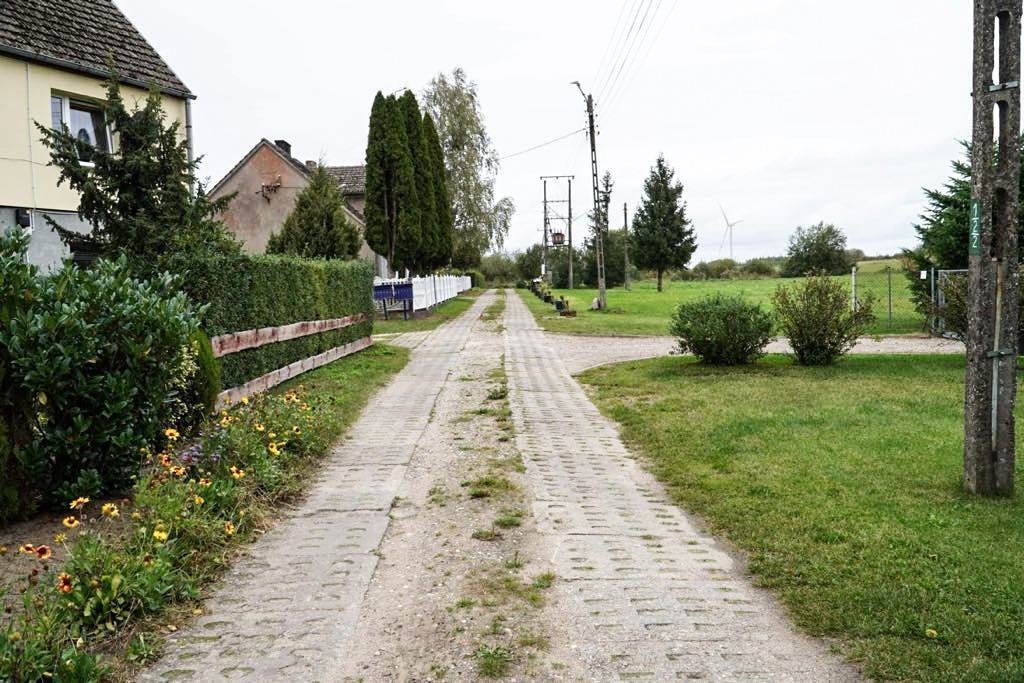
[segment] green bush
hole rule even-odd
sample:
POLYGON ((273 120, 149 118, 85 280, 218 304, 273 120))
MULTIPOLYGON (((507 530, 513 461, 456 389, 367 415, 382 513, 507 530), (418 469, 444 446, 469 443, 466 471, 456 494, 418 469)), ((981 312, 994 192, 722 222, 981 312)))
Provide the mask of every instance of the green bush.
POLYGON ((774 306, 781 323, 782 331, 788 338, 798 363, 802 365, 829 365, 852 348, 858 337, 866 333, 876 319, 872 312, 873 297, 870 293, 859 301, 856 310, 851 310, 851 297, 846 286, 823 272, 810 273, 802 282, 789 287, 779 285, 773 296, 774 306))
POLYGON ((480 288, 485 286, 485 277, 481 271, 477 270, 470 270, 465 273, 471 277, 471 283, 472 287, 476 288, 480 288))
POLYGON ((34 511, 35 503, 34 491, 23 463, 14 448, 8 435, 8 429, 2 414, 0 414, 0 527, 13 520, 25 517, 34 511))
POLYGON ((751 259, 743 264, 741 268, 742 273, 753 276, 764 277, 775 277, 778 273, 776 266, 769 259, 751 259))
POLYGON ((370 263, 363 261, 314 260, 295 257, 239 254, 209 258, 190 259, 182 257, 170 261, 174 271, 184 275, 182 288, 193 300, 208 305, 201 327, 209 337, 263 327, 273 327, 304 321, 337 318, 359 313, 367 313, 368 321, 337 330, 324 332, 226 355, 219 359, 222 385, 226 387, 235 387, 269 372, 371 334, 374 308, 372 298, 373 269, 370 263))
POLYGON ((139 470, 141 448, 158 442, 169 417, 168 395, 173 376, 181 365, 182 349, 198 324, 198 312, 183 294, 175 293, 176 281, 168 275, 146 283, 131 278, 124 258, 116 262, 100 261, 89 271, 67 264, 53 275, 24 277, 19 265, 11 265, 23 256, 26 243, 11 231, 0 242, 0 280, 21 279, 21 302, 0 330, 0 345, 9 356, 3 360, 12 414, 29 415, 32 430, 14 435, 14 447, 20 450, 34 483, 51 505, 66 505, 68 494, 123 490, 131 486, 139 470))
POLYGON ((680 303, 673 315, 670 332, 679 338, 680 350, 685 353, 691 352, 704 363, 716 365, 736 365, 750 362, 763 354, 763 349, 772 338, 772 315, 756 304, 749 304, 740 297, 715 294, 695 301, 680 303))

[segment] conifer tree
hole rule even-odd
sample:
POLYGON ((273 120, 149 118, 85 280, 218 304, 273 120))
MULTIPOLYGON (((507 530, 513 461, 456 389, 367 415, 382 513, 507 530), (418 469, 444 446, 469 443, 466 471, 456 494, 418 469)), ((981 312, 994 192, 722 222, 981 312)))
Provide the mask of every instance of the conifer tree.
POLYGON ((336 182, 323 165, 318 165, 309 176, 307 184, 297 195, 294 207, 287 217, 280 232, 271 235, 266 252, 272 254, 289 254, 312 258, 337 259, 352 259, 357 255, 360 244, 359 230, 347 217, 344 207, 344 201, 336 182))
POLYGON ((433 168, 432 178, 433 182, 435 219, 437 234, 432 262, 433 268, 442 268, 452 261, 453 240, 453 218, 451 202, 447 184, 444 156, 439 137, 433 119, 428 112, 423 115, 423 129, 430 161, 433 168))
POLYGON ((680 202, 683 189, 682 183, 672 181, 675 173, 665 162, 663 155, 659 156, 644 184, 644 196, 633 220, 633 230, 630 239, 630 251, 633 262, 639 267, 657 270, 657 290, 662 291, 663 274, 668 269, 685 267, 696 248, 695 235, 690 222, 685 215, 685 202, 680 202))
POLYGON ((378 91, 371 109, 366 159, 366 199, 364 208, 365 224, 364 238, 375 252, 385 255, 392 270, 414 269, 417 265, 415 255, 420 236, 416 196, 416 176, 409 148, 406 129, 397 100, 393 96, 385 97, 378 91))
POLYGON ((420 233, 414 256, 416 272, 425 273, 434 269, 434 256, 437 250, 437 225, 435 208, 433 170, 423 128, 421 113, 415 95, 407 89, 398 101, 405 126, 413 165, 415 172, 417 205, 416 210, 420 233))

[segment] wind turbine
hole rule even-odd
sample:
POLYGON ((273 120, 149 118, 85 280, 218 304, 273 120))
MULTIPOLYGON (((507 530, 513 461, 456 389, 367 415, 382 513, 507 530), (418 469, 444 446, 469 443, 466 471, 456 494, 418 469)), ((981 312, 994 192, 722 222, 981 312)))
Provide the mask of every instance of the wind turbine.
MULTIPOLYGON (((733 260, 733 227, 742 222, 743 219, 732 222, 730 222, 720 203, 719 205, 722 214, 726 225, 726 230, 723 236, 723 247, 725 238, 728 237, 730 250, 729 255, 730 260, 733 260)), ((721 253, 721 246, 720 251, 721 253)))

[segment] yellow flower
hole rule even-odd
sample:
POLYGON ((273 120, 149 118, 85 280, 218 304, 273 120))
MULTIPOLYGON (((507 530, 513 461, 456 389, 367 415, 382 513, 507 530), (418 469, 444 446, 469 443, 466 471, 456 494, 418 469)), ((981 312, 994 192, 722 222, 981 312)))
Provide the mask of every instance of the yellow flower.
POLYGON ((0 556, 3 556, 7 554, 8 550, 9 549, 5 546, 0 545, 0 556))
POLYGON ((27 543, 23 544, 19 547, 19 552, 29 555, 34 554, 35 550, 35 545, 27 543))
POLYGON ((231 466, 230 471, 233 478, 237 480, 243 478, 245 475, 245 471, 236 467, 237 466, 231 466))
POLYGON ((104 516, 111 518, 118 518, 120 514, 118 507, 112 503, 106 503, 101 507, 101 511, 104 516))
POLYGON ((233 535, 235 529, 233 523, 229 521, 224 522, 224 530, 227 535, 233 535))
POLYGON ((254 429, 259 432, 263 432, 265 429, 265 427, 263 423, 258 422, 254 424, 254 429))
POLYGON ((200 486, 207 487, 211 485, 211 481, 207 478, 204 477, 199 479, 198 483, 200 486))
POLYGON ((147 553, 142 559, 142 564, 147 567, 151 565, 152 561, 152 557, 151 555, 147 553))
POLYGON ((174 475, 178 477, 182 477, 186 473, 186 469, 182 466, 172 466, 169 471, 174 475))
POLYGON ((194 503, 198 506, 202 505, 205 501, 205 499, 200 496, 195 496, 193 500, 194 500, 194 503))
POLYGON ((62 532, 55 534, 54 543, 61 544, 65 543, 67 539, 67 535, 62 532))
POLYGON ((249 405, 249 401, 248 397, 244 396, 240 398, 240 402, 244 405, 249 405))
POLYGON ((63 525, 68 528, 72 529, 78 526, 80 522, 73 516, 67 516, 62 521, 63 525))
POLYGON ((231 420, 230 416, 224 416, 220 421, 220 423, 219 423, 221 427, 226 428, 230 425, 231 421, 231 420))
POLYGON ((267 435, 269 439, 273 439, 276 437, 276 433, 274 432, 269 432, 267 435))
POLYGON ((159 541, 164 541, 168 539, 169 535, 167 532, 157 529, 155 529, 152 534, 155 539, 159 541))
POLYGON ((272 455, 277 456, 281 454, 278 448, 277 443, 273 442, 269 442, 271 443, 267 446, 268 450, 272 455))
POLYGON ((90 501, 90 499, 86 497, 78 497, 69 504, 69 509, 79 509, 90 501))
POLYGON ((301 434, 301 430, 299 426, 298 425, 294 425, 291 431, 295 434, 301 434))
POLYGON ((179 438, 180 434, 176 429, 172 428, 168 428, 164 430, 165 437, 170 441, 175 441, 179 438))
POLYGON ((161 453, 159 456, 159 459, 162 465, 166 467, 170 467, 173 461, 171 457, 165 453, 161 453))
POLYGON ((935 638, 937 638, 938 634, 936 630, 930 628, 925 630, 925 633, 926 637, 934 639, 935 638))

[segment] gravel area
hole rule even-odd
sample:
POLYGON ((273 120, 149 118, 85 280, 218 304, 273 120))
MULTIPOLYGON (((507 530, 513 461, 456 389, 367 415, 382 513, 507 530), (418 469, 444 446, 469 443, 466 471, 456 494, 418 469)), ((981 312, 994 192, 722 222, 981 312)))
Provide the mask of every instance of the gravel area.
MULTIPOLYGON (((597 336, 545 333, 545 339, 563 359, 570 373, 575 374, 603 364, 678 354, 678 346, 675 338, 668 336, 643 336, 629 337, 597 336)), ((903 335, 876 338, 864 337, 859 340, 851 353, 907 354, 924 353, 964 353, 963 343, 947 339, 921 335, 903 335)), ((786 353, 790 351, 788 341, 780 336, 769 344, 766 351, 770 353, 786 353)))

